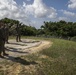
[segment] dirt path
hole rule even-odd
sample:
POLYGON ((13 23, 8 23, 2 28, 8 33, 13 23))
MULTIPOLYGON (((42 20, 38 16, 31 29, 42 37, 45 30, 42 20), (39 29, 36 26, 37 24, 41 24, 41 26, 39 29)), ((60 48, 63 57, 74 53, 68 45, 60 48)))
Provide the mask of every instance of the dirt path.
MULTIPOLYGON (((22 39, 22 42, 17 42, 14 40, 9 40, 9 44, 7 44, 5 45, 8 50, 5 51, 9 54, 9 57, 4 57, 8 59, 8 58, 11 59, 15 57, 17 57, 27 55, 33 53, 39 52, 39 51, 47 48, 51 46, 52 44, 52 42, 46 41, 45 40, 41 41, 42 40, 38 41, 30 39, 22 39)), ((1 61, 1 57, 0 59, 1 61)))
MULTIPOLYGON (((4 58, 6 59, 1 59, 0 57, 0 62, 4 64, 1 64, 0 67, 0 72, 3 72, 3 75, 19 75, 19 73, 22 73, 23 72, 27 74, 29 73, 36 72, 37 68, 36 70, 37 64, 41 64, 43 62, 39 61, 31 61, 26 59, 28 58, 23 59, 22 57, 21 59, 21 56, 30 55, 28 54, 36 53, 44 49, 49 48, 52 44, 52 42, 43 40, 44 41, 39 40, 39 41, 28 39, 22 39, 22 42, 15 42, 15 40, 9 40, 9 44, 4 45, 6 46, 8 50, 5 51, 10 55, 4 58)), ((25 75, 26 74, 22 74, 20 75, 25 75)))
POLYGON ((30 51, 29 53, 35 53, 47 48, 49 48, 52 44, 52 42, 46 41, 41 41, 42 43, 38 46, 30 48, 29 47, 30 51))

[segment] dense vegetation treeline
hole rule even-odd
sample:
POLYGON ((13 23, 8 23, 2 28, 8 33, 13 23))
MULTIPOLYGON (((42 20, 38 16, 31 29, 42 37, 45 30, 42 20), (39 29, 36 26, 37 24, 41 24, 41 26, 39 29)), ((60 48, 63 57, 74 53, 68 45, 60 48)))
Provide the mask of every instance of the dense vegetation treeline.
POLYGON ((9 26, 9 31, 10 35, 16 34, 15 33, 15 27, 18 23, 21 27, 20 26, 21 30, 21 34, 25 36, 44 36, 48 37, 53 36, 63 38, 73 37, 76 36, 76 22, 67 22, 62 20, 58 22, 50 22, 52 21, 48 22, 44 22, 44 26, 43 24, 40 29, 36 29, 35 27, 29 26, 26 25, 17 20, 9 19, 10 18, 5 18, 0 20, 2 21, 7 25, 9 26))
POLYGON ((38 30, 34 27, 30 26, 28 26, 17 20, 6 18, 0 20, 1 21, 5 24, 5 25, 9 27, 9 35, 15 35, 16 33, 16 26, 19 25, 20 26, 21 34, 21 35, 28 36, 35 36, 37 31, 38 30))
POLYGON ((65 38, 68 37, 72 37, 76 36, 76 22, 72 23, 74 22, 67 22, 62 20, 58 22, 50 22, 52 21, 48 22, 44 22, 44 25, 41 26, 42 29, 41 29, 43 33, 43 34, 48 35, 59 37, 65 38))

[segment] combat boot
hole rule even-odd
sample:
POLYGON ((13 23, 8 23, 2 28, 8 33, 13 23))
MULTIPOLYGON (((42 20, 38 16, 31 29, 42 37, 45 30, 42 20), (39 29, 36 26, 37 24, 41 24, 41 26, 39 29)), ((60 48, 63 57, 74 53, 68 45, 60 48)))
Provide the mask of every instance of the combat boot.
POLYGON ((4 58, 4 56, 0 55, 0 58, 4 58))
POLYGON ((4 53, 3 54, 4 56, 8 56, 10 54, 4 53))

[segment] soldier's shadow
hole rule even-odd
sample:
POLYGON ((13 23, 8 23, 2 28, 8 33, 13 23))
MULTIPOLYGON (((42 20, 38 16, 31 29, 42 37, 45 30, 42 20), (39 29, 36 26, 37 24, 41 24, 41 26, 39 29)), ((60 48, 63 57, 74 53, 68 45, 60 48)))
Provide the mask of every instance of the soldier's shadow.
POLYGON ((15 48, 10 47, 7 49, 6 47, 6 51, 14 52, 21 53, 27 53, 29 52, 25 52, 19 51, 19 50, 15 48))
POLYGON ((27 46, 26 43, 21 44, 17 43, 10 43, 8 44, 15 45, 26 46, 27 46))
POLYGON ((22 57, 17 57, 9 56, 8 57, 4 59, 8 60, 12 60, 11 61, 19 63, 23 65, 32 65, 30 64, 34 65, 39 64, 37 62, 33 61, 28 61, 24 59, 20 58, 22 57))
MULTIPOLYGON (((20 57, 15 57, 10 55, 4 58, 7 60, 11 60, 12 62, 16 62, 21 64, 24 65, 28 65, 33 64, 31 65, 39 64, 34 61, 27 61, 27 60, 20 57)), ((6 48, 5 47, 6 51, 17 52, 14 54, 19 53, 27 53, 29 52, 25 52, 19 51, 19 50, 15 48, 9 47, 10 48, 6 48)), ((20 45, 19 43, 18 45, 20 45)))

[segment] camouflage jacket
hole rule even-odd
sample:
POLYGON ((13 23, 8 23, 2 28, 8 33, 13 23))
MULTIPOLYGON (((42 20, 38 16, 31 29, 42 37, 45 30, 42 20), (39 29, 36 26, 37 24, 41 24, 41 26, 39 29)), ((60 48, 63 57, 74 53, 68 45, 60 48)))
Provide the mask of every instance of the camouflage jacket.
POLYGON ((5 40, 5 32, 4 28, 0 28, 0 40, 6 41, 5 40))

